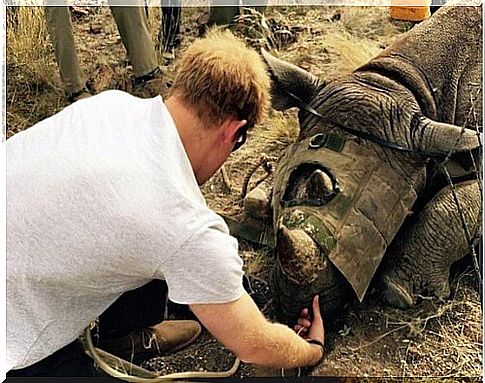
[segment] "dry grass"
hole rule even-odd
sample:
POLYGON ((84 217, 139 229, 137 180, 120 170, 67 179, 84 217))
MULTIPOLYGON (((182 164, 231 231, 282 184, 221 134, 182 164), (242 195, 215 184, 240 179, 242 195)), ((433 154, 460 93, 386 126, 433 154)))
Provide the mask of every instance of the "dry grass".
POLYGON ((472 272, 461 276, 455 282, 455 292, 450 301, 437 303, 432 300, 427 304, 427 313, 418 313, 412 312, 409 316, 400 314, 401 318, 394 318, 393 324, 405 326, 409 332, 410 338, 415 340, 409 342, 402 363, 402 375, 416 375, 416 371, 422 372, 427 370, 431 364, 441 366, 440 374, 444 379, 459 376, 480 376, 482 372, 482 324, 481 320, 482 310, 479 302, 480 298, 475 290, 467 284, 476 277, 472 272))
POLYGON ((51 115, 62 107, 62 90, 54 83, 56 67, 54 63, 42 7, 11 7, 7 9, 6 16, 7 27, 6 31, 7 37, 6 61, 7 65, 7 76, 6 80, 8 92, 7 103, 7 137, 25 129, 42 119, 51 115), (47 97, 41 96, 47 93, 47 97))
POLYGON ((288 112, 283 113, 275 113, 271 114, 264 124, 255 128, 252 136, 254 141, 253 150, 265 152, 263 151, 273 152, 276 150, 284 148, 295 140, 299 133, 299 125, 297 119, 296 113, 288 112))
POLYGON ((331 351, 316 375, 379 377, 385 378, 364 380, 368 382, 425 382, 458 381, 462 378, 479 380, 482 375, 482 310, 476 284, 476 276, 471 270, 455 277, 452 286, 453 296, 445 302, 435 298, 423 297, 411 310, 399 310, 383 306, 375 293, 368 296, 361 305, 357 304, 333 325, 339 332, 329 332, 327 340, 331 351), (441 377, 430 380, 419 377, 441 377))
POLYGON ((340 21, 344 29, 349 33, 353 35, 358 35, 367 39, 374 39, 379 41, 386 45, 395 38, 397 33, 404 32, 402 22, 390 22, 389 15, 390 14, 389 7, 360 7, 346 7, 344 12, 342 12, 341 21, 340 21))
POLYGON ((296 35, 297 42, 274 53, 279 57, 303 68, 322 78, 333 78, 352 71, 370 59, 391 43, 403 29, 403 22, 389 22, 389 7, 363 7, 323 6, 321 7, 299 7, 277 8, 270 14, 276 21, 287 25, 289 30, 296 35))
POLYGON ((47 84, 51 81, 53 72, 49 70, 51 61, 47 58, 51 55, 49 47, 46 43, 49 39, 46 27, 43 9, 40 7, 16 7, 7 9, 7 63, 9 70, 18 69, 25 76, 24 80, 29 80, 47 84))
POLYGON ((250 246, 241 243, 240 250, 240 255, 244 261, 245 267, 245 272, 249 275, 255 276, 267 279, 267 273, 270 268, 274 262, 274 259, 271 257, 269 249, 261 250, 260 249, 256 250, 250 246))
POLYGON ((350 72, 369 61, 373 57, 377 55, 383 49, 380 49, 377 42, 355 37, 349 33, 341 32, 336 32, 325 36, 325 46, 330 50, 340 57, 339 67, 345 72, 350 72))

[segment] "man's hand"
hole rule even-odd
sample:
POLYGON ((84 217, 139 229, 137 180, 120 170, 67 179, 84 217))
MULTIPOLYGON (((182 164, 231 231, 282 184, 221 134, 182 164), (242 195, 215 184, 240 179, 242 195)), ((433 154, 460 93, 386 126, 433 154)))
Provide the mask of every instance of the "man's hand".
POLYGON ((319 297, 320 296, 316 295, 313 300, 313 304, 312 305, 314 317, 312 321, 308 308, 304 308, 301 312, 300 317, 294 327, 295 332, 296 332, 305 339, 314 339, 324 343, 324 331, 323 322, 320 311, 319 301, 319 297))
MULTIPOLYGON (((252 363, 275 368, 291 368, 315 365, 321 357, 321 352, 300 337, 290 328, 282 324, 269 322, 260 311, 250 296, 246 292, 238 299, 227 303, 209 304, 194 304, 190 305, 193 312, 204 325, 209 332, 243 361, 247 363, 252 363)), ((323 327, 317 299, 314 304, 315 317, 310 330, 306 329, 307 335, 319 341, 323 341, 323 327)))

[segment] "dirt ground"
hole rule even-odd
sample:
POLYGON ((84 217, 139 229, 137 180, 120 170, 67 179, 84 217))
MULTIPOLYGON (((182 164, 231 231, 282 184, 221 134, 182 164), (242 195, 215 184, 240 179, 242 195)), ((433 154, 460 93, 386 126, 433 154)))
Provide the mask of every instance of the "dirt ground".
MULTIPOLYGON (((379 381, 406 381, 410 376, 415 381, 459 382, 466 381, 482 381, 482 312, 477 279, 466 262, 454 272, 451 300, 439 301, 424 296, 412 310, 402 311, 383 307, 371 289, 362 304, 351 304, 340 318, 326 318, 326 358, 311 374, 319 376, 387 377, 379 381)), ((386 47, 398 36, 411 28, 412 24, 390 20, 388 7, 322 7, 295 6, 270 8, 266 14, 272 46, 267 46, 268 32, 254 27, 250 17, 242 20, 238 28, 254 46, 270 48, 274 54, 324 78, 331 78, 352 70, 386 47)), ((60 110, 67 105, 49 41, 38 12, 33 17, 39 25, 14 33, 12 24, 7 24, 7 138, 60 110)), ((282 149, 296 137, 298 130, 294 111, 284 113, 272 112, 267 122, 250 133, 248 143, 231 157, 224 167, 224 174, 220 172, 204 186, 203 191, 210 206, 225 215, 239 217, 241 212, 241 189, 250 169, 261 159, 261 155, 278 156, 282 149)), ((73 19, 81 66, 96 92, 112 88, 130 91, 132 70, 108 8, 86 8, 73 19)), ((234 357, 205 332, 194 345, 176 354, 146 361, 142 367, 164 373, 183 371, 221 371, 231 368, 234 357)), ((271 249, 241 240, 241 254, 245 261, 247 274, 251 276, 254 300, 270 318, 275 316, 266 282, 267 273, 273 262, 271 249)), ((182 17, 183 48, 198 35, 198 19, 208 11, 203 7, 184 9, 182 17)), ((298 372, 261 369, 242 364, 235 376, 287 376, 298 372)), ((159 9, 150 7, 150 27, 155 41, 159 26, 159 9)), ((160 58, 166 84, 172 79, 174 64, 160 58)), ((264 172, 259 170, 254 177, 263 177, 264 172)), ((161 93, 168 94, 168 86, 161 93)))

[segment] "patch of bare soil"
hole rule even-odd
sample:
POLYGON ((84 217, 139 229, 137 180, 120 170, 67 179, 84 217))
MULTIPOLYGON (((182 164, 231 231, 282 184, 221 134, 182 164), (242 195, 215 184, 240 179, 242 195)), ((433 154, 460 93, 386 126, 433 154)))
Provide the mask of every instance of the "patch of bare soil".
MULTIPOLYGON (((406 381, 405 377, 441 377, 412 379, 416 381, 456 382, 479 381, 482 374, 482 312, 475 274, 467 272, 454 277, 452 298, 445 302, 425 297, 410 311, 402 311, 383 307, 372 290, 361 305, 351 301, 340 318, 325 318, 327 354, 323 363, 314 370, 313 375, 330 376, 383 377, 372 382, 395 382, 406 381)), ((244 17, 235 29, 253 45, 270 49, 272 53, 305 69, 322 78, 330 79, 356 68, 390 44, 398 36, 413 24, 391 21, 387 7, 320 7, 296 6, 270 8, 266 15, 266 27, 254 25, 252 16, 244 17)), ((41 18, 37 18, 40 27, 17 35, 7 33, 7 137, 16 133, 55 113, 67 105, 55 64, 41 18), (37 46, 28 46, 34 42, 33 30, 41 43, 37 46), (16 53, 26 51, 24 56, 16 53)), ((248 142, 242 149, 233 154, 224 167, 224 171, 215 175, 203 188, 208 204, 217 211, 237 218, 242 214, 241 192, 249 171, 253 169, 263 154, 276 157, 298 135, 298 124, 293 110, 285 113, 272 112, 267 122, 250 132, 248 142)), ((82 68, 95 92, 115 88, 131 91, 132 70, 108 8, 90 8, 73 20, 82 68)), ((195 343, 183 351, 144 362, 143 367, 163 374, 182 371, 221 371, 229 369, 235 360, 234 356, 205 332, 195 343)), ((241 241, 240 246, 247 273, 251 278, 251 292, 257 304, 269 318, 276 318, 271 298, 266 284, 267 274, 273 262, 271 249, 241 241)), ((189 8, 182 11, 183 48, 198 35, 199 27, 197 21, 207 8, 189 8)), ((236 376, 281 376, 282 371, 261 369, 241 363, 236 376)), ((155 42, 159 29, 159 8, 150 8, 150 26, 155 42)), ((163 60, 160 55, 165 84, 170 84, 175 64, 163 60)), ((254 186, 256 180, 266 176, 266 172, 259 168, 249 184, 249 189, 254 186)), ((162 94, 167 95, 170 87, 164 86, 162 94)), ((16 26, 9 23, 8 28, 12 29, 16 26)), ((289 370, 285 375, 297 373, 289 370)))

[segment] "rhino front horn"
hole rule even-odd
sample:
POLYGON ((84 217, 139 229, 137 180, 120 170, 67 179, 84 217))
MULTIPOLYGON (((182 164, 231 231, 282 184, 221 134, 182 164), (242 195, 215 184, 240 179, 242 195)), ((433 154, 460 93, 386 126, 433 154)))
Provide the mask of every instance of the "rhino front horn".
POLYGON ((317 271, 322 269, 324 265, 321 257, 319 248, 312 238, 303 230, 299 229, 289 229, 285 226, 281 225, 277 234, 277 249, 278 257, 281 263, 282 268, 287 276, 295 282, 299 284, 307 284, 313 281, 317 278, 317 271))
POLYGON ((481 135, 475 131, 454 125, 438 122, 425 117, 421 117, 416 129, 412 133, 417 149, 425 153, 430 154, 446 155, 451 151, 461 152, 478 148, 481 141, 481 135))

